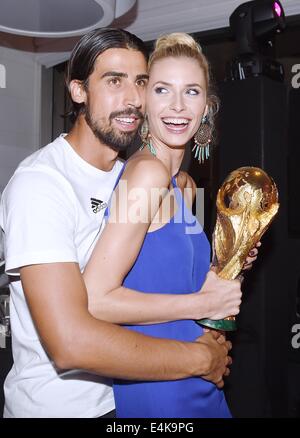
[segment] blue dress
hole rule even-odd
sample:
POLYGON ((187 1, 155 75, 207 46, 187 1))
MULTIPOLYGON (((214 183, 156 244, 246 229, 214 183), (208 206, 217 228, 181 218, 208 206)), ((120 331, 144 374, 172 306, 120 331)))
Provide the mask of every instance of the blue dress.
MULTIPOLYGON (((155 231, 147 233, 138 257, 135 263, 125 279, 123 285, 146 293, 177 294, 187 294, 199 291, 204 281, 209 268, 210 260, 210 245, 198 221, 186 205, 173 176, 172 181, 176 198, 177 210, 169 222, 161 228, 155 231)), ((197 377, 173 381, 164 381, 158 382, 146 381, 140 382, 115 380, 113 386, 116 405, 117 418, 186 418, 231 417, 223 392, 210 382, 197 377)), ((140 326, 126 326, 126 328, 151 336, 182 341, 193 341, 203 333, 203 329, 192 320, 182 320, 171 322, 140 326)))

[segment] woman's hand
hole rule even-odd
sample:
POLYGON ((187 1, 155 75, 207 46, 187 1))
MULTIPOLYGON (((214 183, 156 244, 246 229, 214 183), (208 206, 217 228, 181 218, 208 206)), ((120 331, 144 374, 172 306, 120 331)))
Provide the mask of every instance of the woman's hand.
POLYGON ((255 247, 251 249, 245 262, 242 269, 243 271, 247 271, 251 269, 254 261, 257 259, 258 251, 257 247, 258 249, 261 245, 261 243, 259 240, 255 246, 255 247))
MULTIPOLYGON (((206 279, 201 289, 201 293, 198 295, 202 302, 201 307, 201 314, 205 309, 205 317, 216 320, 225 318, 225 317, 237 315, 240 307, 242 294, 241 287, 241 282, 238 280, 225 280, 221 278, 212 270, 210 270, 207 275, 206 279)), ((197 317, 194 319, 201 319, 197 317)), ((200 311, 200 304, 199 309, 200 311)))

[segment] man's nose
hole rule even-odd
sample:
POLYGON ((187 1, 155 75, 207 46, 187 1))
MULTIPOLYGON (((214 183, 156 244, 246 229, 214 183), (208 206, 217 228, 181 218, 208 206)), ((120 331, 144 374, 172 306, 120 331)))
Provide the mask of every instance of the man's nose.
POLYGON ((131 84, 127 86, 127 87, 125 99, 125 104, 128 106, 132 106, 138 109, 140 109, 144 106, 145 96, 144 98, 145 91, 140 87, 139 87, 135 84, 131 84))

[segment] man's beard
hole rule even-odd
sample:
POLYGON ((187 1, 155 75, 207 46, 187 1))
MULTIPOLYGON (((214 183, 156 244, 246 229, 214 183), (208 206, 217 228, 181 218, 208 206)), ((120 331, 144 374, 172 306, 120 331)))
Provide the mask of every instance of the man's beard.
POLYGON ((84 113, 86 122, 92 131, 95 136, 101 143, 105 144, 113 149, 117 151, 125 150, 137 140, 139 136, 138 131, 125 132, 119 131, 110 124, 115 117, 130 116, 134 115, 143 121, 143 114, 138 110, 129 108, 123 111, 112 112, 109 117, 109 121, 106 127, 103 122, 101 127, 100 122, 93 119, 90 109, 89 102, 87 102, 84 113))

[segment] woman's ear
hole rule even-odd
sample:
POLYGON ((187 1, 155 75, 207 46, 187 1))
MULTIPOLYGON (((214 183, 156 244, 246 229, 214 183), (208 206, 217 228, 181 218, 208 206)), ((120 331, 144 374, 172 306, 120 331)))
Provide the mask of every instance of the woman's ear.
POLYGON ((203 112, 203 117, 206 117, 208 113, 208 104, 206 104, 204 114, 203 112))
POLYGON ((69 90, 72 100, 73 101, 77 103, 85 103, 86 101, 86 92, 85 90, 82 82, 78 80, 72 80, 69 85, 69 90))

